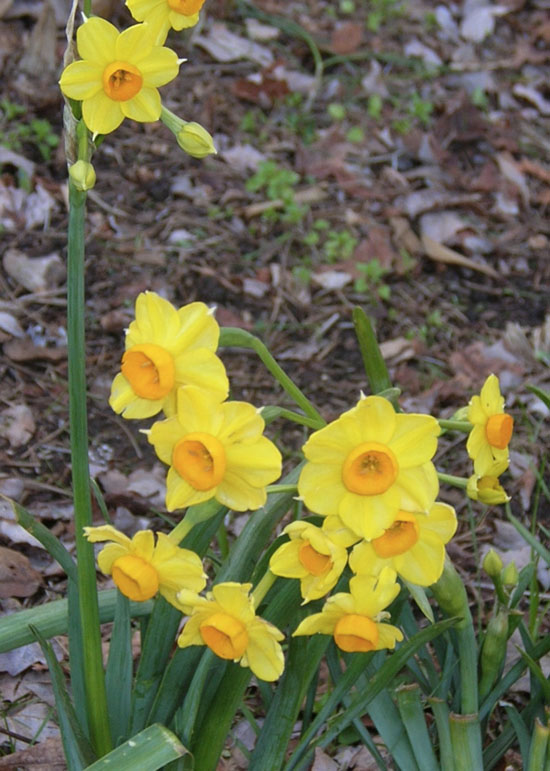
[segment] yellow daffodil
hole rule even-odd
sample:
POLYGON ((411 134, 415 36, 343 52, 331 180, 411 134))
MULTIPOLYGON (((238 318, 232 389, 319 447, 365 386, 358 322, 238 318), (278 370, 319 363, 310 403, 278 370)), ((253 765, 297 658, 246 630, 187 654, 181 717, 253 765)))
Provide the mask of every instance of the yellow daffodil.
POLYGON ((493 373, 486 379, 479 396, 473 396, 468 407, 467 417, 473 428, 469 434, 466 446, 469 456, 474 462, 475 473, 479 476, 485 476, 495 462, 505 462, 507 467, 509 452, 508 447, 513 431, 513 419, 508 413, 504 412, 504 399, 501 395, 498 378, 493 373))
POLYGON ((267 497, 265 487, 277 479, 281 472, 281 454, 274 444, 262 435, 265 424, 258 410, 251 404, 236 401, 222 402, 211 394, 193 386, 179 388, 176 415, 166 420, 155 423, 148 433, 149 440, 161 460, 168 465, 166 505, 169 511, 199 503, 214 498, 235 511, 254 510, 264 505, 267 497))
POLYGON ((194 596, 192 592, 185 590, 178 594, 178 599, 185 611, 190 616, 178 639, 178 646, 184 648, 193 645, 206 645, 220 658, 237 662, 243 667, 249 667, 258 679, 269 681, 276 680, 282 673, 284 666, 284 658, 279 642, 285 637, 275 626, 255 615, 254 603, 250 593, 252 585, 228 582, 215 585, 206 598, 194 596))
POLYGON ((358 404, 335 421, 310 436, 303 449, 307 462, 298 481, 299 494, 310 510, 323 516, 338 515, 346 527, 367 540, 381 536, 394 522, 400 509, 427 512, 434 501, 438 491, 438 479, 431 459, 436 451, 439 426, 434 417, 417 414, 397 414, 390 402, 379 396, 361 397, 358 404))
POLYGON ((466 489, 467 494, 471 499, 479 501, 488 505, 496 505, 508 502, 510 498, 499 482, 499 477, 506 469, 508 465, 508 458, 491 463, 486 469, 484 474, 480 475, 475 473, 468 479, 466 489))
POLYGON ((82 60, 70 63, 63 72, 59 83, 61 90, 66 97, 82 101, 82 116, 87 128, 95 134, 107 134, 116 129, 126 117, 141 122, 151 122, 160 119, 161 103, 158 87, 166 84, 177 76, 180 62, 175 52, 167 48, 157 45, 147 25, 143 24, 134 25, 121 33, 110 23, 99 17, 88 18, 77 30, 77 49, 82 60))
POLYGON ((437 501, 427 514, 400 511, 394 524, 387 529, 383 535, 369 542, 364 541, 354 547, 349 560, 350 566, 354 573, 361 575, 378 575, 384 567, 392 567, 405 581, 422 586, 429 586, 437 581, 442 574, 445 556, 445 545, 455 533, 457 525, 456 515, 453 507, 437 501))
POLYGON ((340 517, 336 515, 329 515, 324 518, 322 524, 322 530, 332 541, 346 548, 346 549, 361 540, 361 536, 359 536, 354 532, 345 526, 340 517))
POLYGON ((334 587, 347 563, 347 550, 333 541, 323 530, 307 522, 297 521, 288 525, 283 531, 290 537, 290 541, 279 547, 271 557, 269 565, 271 572, 277 576, 300 579, 301 593, 305 603, 323 597, 334 587))
POLYGON ((138 531, 131 539, 110 525, 96 527, 85 527, 84 531, 87 538, 92 543, 110 541, 99 553, 97 559, 100 570, 106 575, 111 575, 120 592, 130 599, 139 602, 150 599, 159 593, 167 600, 178 607, 175 593, 184 588, 194 593, 200 592, 206 584, 206 578, 200 558, 192 551, 179 547, 165 534, 157 532, 157 541, 151 530, 138 531))
POLYGON ((394 600, 400 590, 395 571, 386 566, 377 578, 370 576, 356 576, 350 580, 350 593, 338 593, 327 599, 321 612, 310 616, 300 623, 293 636, 308 635, 317 633, 333 635, 336 646, 347 652, 365 652, 387 648, 392 650, 397 642, 403 639, 403 633, 396 627, 383 622, 390 616, 384 609, 394 600))
POLYGON ((199 19, 199 13, 206 0, 126 0, 126 4, 131 14, 136 20, 146 22, 150 26, 158 46, 162 45, 166 39, 168 32, 172 28, 178 31, 195 26, 199 19))
POLYGON ((150 417, 163 410, 166 415, 174 415, 176 407, 176 393, 179 386, 187 384, 195 385, 211 392, 221 400, 227 396, 229 387, 227 376, 222 362, 215 354, 219 337, 219 327, 210 310, 204 303, 194 302, 177 310, 165 299, 153 292, 144 292, 137 297, 135 308, 135 317, 126 333, 125 352, 122 358, 121 371, 113 380, 109 403, 114 411, 132 419, 150 417))

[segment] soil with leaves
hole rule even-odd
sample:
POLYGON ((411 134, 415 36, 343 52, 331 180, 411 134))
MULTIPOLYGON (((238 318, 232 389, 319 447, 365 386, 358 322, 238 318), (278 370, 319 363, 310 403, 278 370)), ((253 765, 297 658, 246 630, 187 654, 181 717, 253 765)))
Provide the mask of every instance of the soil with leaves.
MULTIPOLYGON (((183 34, 172 33, 167 43, 186 59, 178 78, 161 91, 166 106, 184 118, 200 122, 213 134, 219 154, 198 162, 182 154, 163 124, 139 125, 129 122, 107 137, 93 159, 99 182, 89 194, 86 281, 91 468, 116 527, 130 534, 142 526, 163 527, 164 471, 139 430, 110 411, 107 400, 137 293, 150 288, 179 305, 198 299, 216 306, 219 324, 244 328, 259 336, 329 421, 353 405, 366 382, 350 316, 357 304, 372 317, 403 409, 449 417, 469 400, 490 372, 497 374, 516 424, 506 485, 517 518, 550 525, 550 493, 544 480, 549 432, 547 407, 527 386, 550 391, 550 221, 550 93, 548 89, 550 6, 547 0, 440 4, 418 0, 255 0, 207 0, 200 26, 183 34)), ((70 484, 65 317, 66 171, 62 139, 62 100, 57 85, 65 46, 64 29, 70 6, 63 0, 0 2, 0 240, 2 249, 0 316, 0 493, 23 504, 71 549, 74 543, 70 484)), ((0 656, 0 753, 26 750, 25 768, 64 768, 46 665, 36 644, 0 656)), ((64 575, 34 538, 15 523, 11 505, 0 498, 0 602, 4 614, 65 596, 64 575)), ((466 577, 473 601, 491 588, 478 572, 481 559, 491 545, 521 569, 532 555, 497 509, 470 508, 458 494, 453 501, 462 524, 448 551, 466 577)), ((258 404, 284 404, 284 397, 251 353, 223 350, 234 396, 258 404)), ((368 754, 344 735, 328 754, 318 751, 314 769, 371 768, 368 754)), ((236 728, 222 768, 246 768, 244 749, 254 742, 254 733, 245 719, 236 728)), ((450 474, 469 475, 463 454, 443 438, 437 466, 450 474)), ((269 428, 290 459, 299 450, 305 435, 277 421, 269 428)), ((122 27, 131 21, 119 3, 102 0, 96 11, 122 27)), ((550 573, 538 571, 542 597, 550 588, 550 573)), ((68 667, 63 638, 57 639, 57 657, 68 667)), ((509 768, 520 768, 514 748, 505 756, 509 768)), ((229 526, 237 534, 244 521, 239 515, 229 526)), ((0 758, 0 769, 19 763, 13 758, 0 758)), ((251 693, 249 708, 261 709, 251 693)))

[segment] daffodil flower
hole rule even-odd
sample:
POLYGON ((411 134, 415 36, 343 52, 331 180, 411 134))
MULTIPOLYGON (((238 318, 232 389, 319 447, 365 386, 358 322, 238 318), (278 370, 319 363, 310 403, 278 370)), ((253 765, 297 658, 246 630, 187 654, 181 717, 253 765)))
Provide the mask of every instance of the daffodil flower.
POLYGON ((510 497, 502 486, 499 481, 499 477, 506 469, 508 465, 508 458, 491 463, 486 469, 483 475, 475 473, 468 479, 466 488, 467 496, 473 500, 477 500, 487 505, 496 505, 505 503, 509 501, 510 497))
POLYGON ((473 396, 468 406, 467 419, 474 425, 468 437, 466 448, 470 458, 474 460, 474 468, 476 475, 482 477, 490 473, 489 469, 497 462, 504 462, 507 468, 509 453, 508 447, 513 431, 513 417, 504 411, 504 399, 501 394, 498 378, 492 373, 486 380, 479 395, 473 396))
POLYGON ((322 529, 306 522, 297 521, 287 525, 283 531, 291 540, 279 547, 271 557, 269 565, 271 572, 277 576, 300 579, 301 593, 305 603, 323 597, 334 587, 347 563, 347 552, 344 547, 332 541, 322 529))
POLYGON ((263 433, 265 424, 258 410, 250 403, 234 401, 222 402, 211 394, 193 386, 179 388, 176 415, 154 424, 148 433, 148 438, 160 459, 168 465, 166 505, 169 511, 214 499, 236 511, 254 510, 264 505, 267 498, 266 487, 280 476, 282 459, 278 448, 263 433))
POLYGON ((255 614, 254 603, 250 593, 253 584, 228 582, 215 585, 205 598, 196 596, 188 590, 181 591, 177 596, 181 606, 190 617, 186 623, 177 641, 179 647, 184 648, 193 645, 206 645, 220 658, 237 662, 243 667, 249 667, 259 680, 274 681, 283 673, 284 659, 280 643, 284 636, 277 628, 255 614))
POLYGON ((88 18, 77 30, 77 47, 81 60, 70 63, 63 72, 59 83, 61 90, 66 97, 81 101, 83 121, 93 134, 106 134, 115 130, 126 117, 141 122, 152 122, 159 119, 161 111, 161 101, 158 88, 174 79, 178 75, 180 61, 174 51, 156 44, 153 35, 146 24, 134 25, 121 33, 110 23, 99 17, 88 18))
POLYGON ((199 19, 199 12, 206 0, 126 0, 126 4, 133 17, 139 21, 147 22, 153 32, 157 45, 162 45, 166 39, 168 32, 172 28, 178 31, 196 25, 199 19))
POLYGON ((420 586, 429 586, 439 579, 443 570, 445 555, 445 545, 455 533, 457 525, 456 515, 452 506, 439 502, 435 502, 428 513, 399 511, 395 522, 380 536, 368 542, 364 541, 354 547, 349 559, 350 566, 354 573, 377 576, 384 567, 390 567, 405 580, 420 586))
POLYGON ((135 419, 153 416, 162 410, 167 415, 175 414, 177 387, 190 383, 209 391, 222 400, 227 396, 229 385, 224 366, 215 353, 219 338, 219 327, 210 309, 203 303, 195 302, 177 309, 168 301, 153 292, 143 292, 136 298, 135 317, 126 333, 125 344, 126 350, 122 358, 121 371, 113 380, 109 403, 113 410, 126 418, 135 419))
POLYGON ((356 576, 350 580, 350 593, 338 593, 327 599, 321 612, 308 617, 300 623, 293 636, 311 635, 317 633, 332 635, 337 646, 347 652, 365 652, 395 647, 396 642, 403 640, 403 634, 398 628, 385 622, 389 615, 384 609, 394 600, 400 590, 395 571, 386 566, 377 578, 370 576, 356 576))
POLYGON ((299 478, 298 493, 310 510, 323 516, 338 515, 346 527, 368 541, 379 536, 394 523, 399 510, 427 512, 435 500, 439 487, 435 468, 431 460, 436 450, 439 425, 433 416, 414 414, 397 414, 390 402, 379 396, 363 397, 355 407, 330 424, 311 435, 303 449, 307 462, 299 478))
POLYGON ((110 575, 120 592, 131 600, 142 602, 152 598, 159 593, 172 604, 176 605, 176 593, 184 588, 196 594, 202 590, 206 583, 206 578, 200 558, 192 551, 178 547, 166 534, 158 533, 156 538, 151 530, 138 531, 131 539, 110 525, 83 528, 87 539, 92 543, 110 541, 99 553, 97 559, 100 570, 106 575, 110 575))

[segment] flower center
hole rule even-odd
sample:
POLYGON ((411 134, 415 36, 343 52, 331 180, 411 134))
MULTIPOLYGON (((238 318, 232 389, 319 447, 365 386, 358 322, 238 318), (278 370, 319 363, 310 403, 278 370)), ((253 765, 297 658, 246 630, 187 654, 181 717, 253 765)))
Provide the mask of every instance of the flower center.
POLYGON ((375 649, 379 638, 379 632, 376 623, 366 616, 355 614, 349 614, 340 618, 336 624, 333 635, 335 641, 339 648, 347 652, 367 652, 375 649))
POLYGON ((186 16, 191 16, 199 12, 206 0, 168 0, 169 7, 176 12, 186 16))
POLYGON ((399 470, 397 459, 391 449, 385 445, 374 442, 367 442, 357 446, 349 453, 342 467, 342 480, 347 489, 351 492, 363 495, 377 495, 383 493, 391 487, 397 477, 399 470))
POLYGON ((510 441, 513 430, 513 419, 507 412, 490 416, 485 427, 486 438, 490 445, 498 449, 506 449, 510 441))
POLYGON ((207 433, 198 432, 187 435, 176 443, 173 452, 172 462, 175 469, 181 477, 195 489, 201 491, 207 491, 219 485, 225 475, 226 463, 225 451, 221 442, 215 437, 207 433))
POLYGON ((241 621, 225 613, 219 612, 213 614, 204 622, 199 627, 200 634, 205 644, 220 658, 233 660, 241 658, 245 652, 248 644, 248 633, 241 621))
POLYGON ((383 535, 372 540, 372 545, 377 555, 381 558, 390 558, 405 553, 415 545, 419 537, 419 530, 416 519, 414 515, 401 511, 398 514, 398 518, 391 527, 386 530, 383 535))
POLYGON ((298 555, 299 560, 302 565, 311 575, 318 576, 326 572, 332 565, 332 560, 329 555, 327 555, 320 553, 312 547, 310 543, 306 541, 300 548, 298 555))
POLYGON ((499 478, 495 476, 484 476, 479 479, 477 485, 479 491, 491 490, 495 490, 499 491, 503 489, 499 482, 499 478))
POLYGON ((172 355, 163 348, 154 344, 143 344, 134 346, 124 353, 122 358, 121 371, 129 382, 134 392, 141 398, 156 400, 164 398, 174 387, 175 379, 175 368, 172 355))
POLYGON ((112 568, 112 577, 120 592, 131 600, 140 602, 145 601, 155 596, 159 587, 159 580, 157 572, 153 566, 137 555, 131 554, 125 554, 114 561, 112 568))
POLYGON ((138 68, 127 62, 119 61, 115 61, 106 66, 103 72, 103 85, 104 91, 108 97, 115 101, 128 101, 138 94, 142 87, 143 78, 138 68))

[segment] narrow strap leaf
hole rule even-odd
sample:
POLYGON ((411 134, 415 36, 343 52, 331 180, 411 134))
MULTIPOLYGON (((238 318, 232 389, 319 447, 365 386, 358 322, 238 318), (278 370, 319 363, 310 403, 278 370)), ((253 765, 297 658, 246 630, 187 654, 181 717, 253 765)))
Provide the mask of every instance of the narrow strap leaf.
POLYGON ((175 735, 165 727, 159 724, 154 724, 135 735, 130 739, 88 767, 87 771, 149 771, 154 771, 187 754, 188 750, 184 747, 175 735))
POLYGON ((130 713, 132 682, 133 673, 132 668, 131 630, 130 619, 130 601, 118 591, 114 623, 109 648, 109 654, 106 671, 106 683, 109 718, 113 743, 115 747, 127 738, 130 713))

